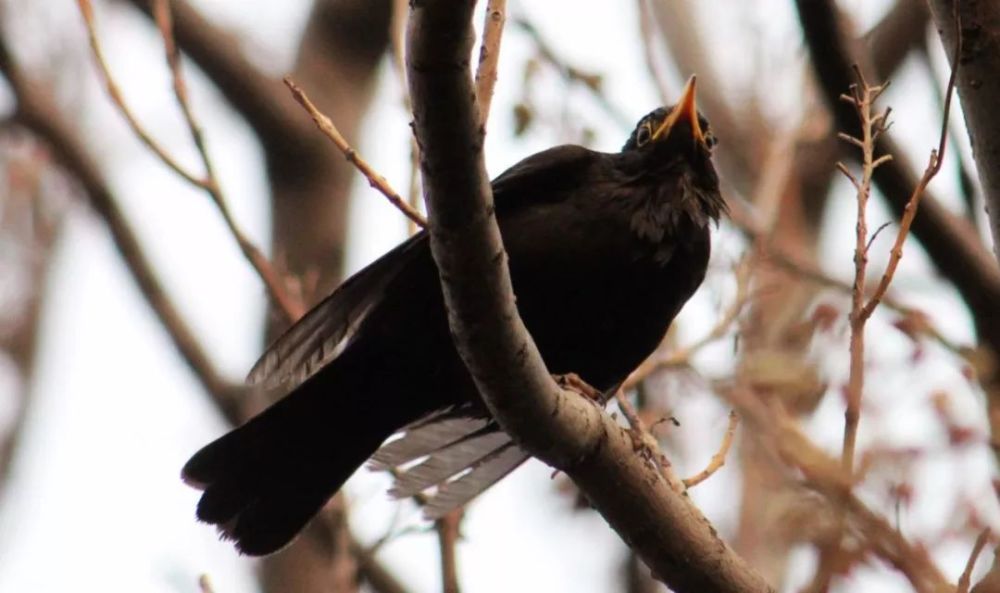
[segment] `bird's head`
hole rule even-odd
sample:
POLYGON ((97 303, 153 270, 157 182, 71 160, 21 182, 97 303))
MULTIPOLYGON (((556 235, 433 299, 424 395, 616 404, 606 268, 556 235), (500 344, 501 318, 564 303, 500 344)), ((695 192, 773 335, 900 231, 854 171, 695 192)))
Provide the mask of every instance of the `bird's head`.
POLYGON ((654 110, 641 119, 621 151, 622 163, 643 183, 664 187, 675 202, 689 207, 697 206, 690 212, 699 219, 703 215, 715 220, 727 209, 719 191, 719 180, 711 160, 712 150, 717 142, 707 119, 698 112, 696 101, 696 80, 693 75, 685 85, 680 98, 675 105, 654 110))
POLYGON ((693 75, 686 84, 678 103, 672 106, 657 108, 642 118, 623 147, 623 151, 689 153, 693 156, 702 156, 707 159, 711 156, 711 151, 717 141, 711 130, 708 120, 698 112, 696 101, 696 79, 693 75))

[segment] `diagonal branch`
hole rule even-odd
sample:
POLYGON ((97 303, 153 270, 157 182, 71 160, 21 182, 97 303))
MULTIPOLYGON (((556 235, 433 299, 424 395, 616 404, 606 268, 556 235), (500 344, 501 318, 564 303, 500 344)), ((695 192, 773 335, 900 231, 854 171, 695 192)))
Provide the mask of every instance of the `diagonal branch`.
POLYGON ((93 10, 90 0, 77 0, 86 27, 91 48, 109 94, 116 108, 122 113, 131 129, 162 162, 191 184, 207 193, 220 212, 227 227, 245 258, 263 282, 272 301, 290 322, 303 314, 302 306, 288 294, 284 287, 284 281, 260 250, 244 233, 235 221, 229 208, 208 153, 203 131, 194 114, 188 98, 187 85, 181 70, 180 57, 173 39, 171 17, 167 0, 156 0, 156 20, 165 44, 168 65, 171 72, 175 96, 202 162, 205 172, 203 176, 193 174, 181 165, 144 128, 127 104, 109 68, 97 33, 93 10))
POLYGON ((422 228, 426 227, 427 223, 423 216, 396 192, 389 184, 385 177, 378 173, 346 140, 329 117, 322 113, 313 103, 302 89, 290 78, 285 77, 284 81, 294 97, 310 115, 319 130, 333 142, 349 162, 355 166, 368 180, 370 185, 381 193, 395 207, 399 210, 413 223, 422 228))
POLYGON ((481 119, 483 127, 487 123, 497 78, 497 70, 503 31, 506 19, 506 0, 488 0, 479 55, 479 61, 475 77, 476 94, 481 114, 481 119))
POLYGON ((455 343, 480 392, 503 428, 527 450, 568 473, 615 530, 676 592, 767 591, 773 590, 727 546, 689 500, 672 490, 656 469, 634 453, 632 440, 616 422, 581 398, 560 389, 550 377, 514 303, 504 250, 492 207, 492 201, 482 153, 483 134, 468 64, 473 43, 471 21, 475 3, 471 0, 413 0, 407 40, 408 77, 414 110, 414 129, 422 150, 421 167, 430 216, 431 245, 440 274, 455 343))
MULTIPOLYGON (((222 377, 190 327, 171 300, 144 251, 139 240, 87 148, 70 123, 49 100, 50 96, 25 77, 10 53, 4 39, 0 35, 0 71, 7 79, 17 101, 15 119, 49 144, 58 163, 79 182, 89 199, 89 204, 107 225, 112 239, 143 296, 166 330, 175 347, 224 417, 233 425, 241 424, 247 417, 242 385, 232 383, 222 377)), ((360 575, 377 591, 384 593, 407 593, 407 589, 348 532, 348 544, 356 557, 360 575)), ((316 523, 327 521, 325 514, 316 523)))
POLYGON ((16 119, 49 144, 59 164, 77 179, 89 197, 90 204, 106 223, 112 238, 145 299, 163 324, 178 352, 227 416, 236 417, 236 406, 234 396, 239 389, 222 377, 170 298, 141 246, 140 242, 86 148, 69 123, 48 99, 48 95, 23 76, 2 40, 0 38, 0 69, 8 79, 17 101, 16 119))

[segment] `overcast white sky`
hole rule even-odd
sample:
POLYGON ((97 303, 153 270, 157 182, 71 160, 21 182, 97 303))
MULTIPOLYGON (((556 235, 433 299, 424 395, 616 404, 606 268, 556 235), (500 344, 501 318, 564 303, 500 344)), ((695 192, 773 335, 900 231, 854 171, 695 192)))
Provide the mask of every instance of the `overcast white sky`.
MULTIPOLYGON (((192 592, 199 574, 209 572, 219 593, 254 592, 251 564, 192 517, 197 494, 178 480, 179 467, 193 451, 225 429, 130 280, 101 222, 81 207, 60 243, 46 302, 37 381, 25 436, 0 505, 0 592, 117 591, 192 592)), ((221 367, 233 377, 242 376, 259 353, 264 294, 206 197, 185 187, 138 146, 91 79, 73 103, 118 194, 176 300, 221 367)), ((614 590, 623 549, 597 514, 573 514, 565 497, 555 496, 548 469, 533 461, 470 507, 460 551, 461 580, 470 593, 527 590, 594 593, 614 590)), ((635 120, 659 103, 644 67, 633 2, 583 0, 512 2, 512 10, 529 17, 560 53, 573 63, 604 75, 611 102, 635 120)), ((796 125, 803 54, 791 1, 761 0, 739 3, 714 0, 700 5, 707 39, 734 102, 745 96, 757 56, 765 64, 773 90, 767 112, 781 125, 796 125), (764 38, 763 49, 750 51, 754 33, 764 38)), ((913 348, 880 317, 874 323, 873 370, 871 409, 863 425, 862 443, 918 444, 943 449, 944 435, 927 433, 934 424, 925 401, 933 389, 949 389, 963 419, 983 431, 979 396, 963 384, 956 361, 933 347, 917 366, 903 365, 913 348)), ((187 163, 195 161, 169 91, 157 38, 144 20, 103 2, 98 20, 111 64, 140 118, 187 163)), ((249 132, 192 71, 195 101, 235 216, 260 245, 268 245, 263 164, 249 132)), ((995 519, 990 452, 979 446, 960 455, 930 455, 914 505, 901 521, 908 534, 933 535, 959 476, 986 515, 995 519)), ((245 49, 277 74, 285 71, 308 7, 305 0, 283 3, 202 0, 194 3, 216 20, 245 34, 245 49)), ((513 139, 510 107, 520 95, 521 66, 532 46, 513 28, 505 38, 499 83, 487 145, 488 166, 493 175, 532 152, 566 140, 546 126, 513 139)), ((385 68, 380 96, 356 145, 397 188, 407 186, 408 116, 399 108, 399 89, 391 69, 385 68)), ((60 0, 7 0, 27 22, 68 40, 54 47, 27 40, 27 51, 66 60, 83 79, 94 76, 73 4, 60 0)), ((934 139, 935 105, 924 71, 912 65, 903 69, 887 99, 896 112, 896 133, 921 163, 934 139)), ((357 270, 404 237, 404 220, 360 182, 351 216, 350 270, 357 270)), ((683 453, 677 461, 682 471, 698 469, 711 454, 725 426, 725 408, 695 388, 677 407, 683 453)), ((965 343, 972 337, 968 319, 953 293, 936 286, 919 251, 909 250, 898 281, 910 298, 926 307, 950 337, 965 343)), ((418 593, 439 590, 436 539, 431 533, 410 533, 384 546, 381 557, 418 593)), ((596 126, 595 148, 617 151, 628 131, 603 115, 583 91, 568 92, 550 79, 535 89, 535 103, 554 114, 564 107, 596 126)), ((369 543, 384 534, 394 516, 382 476, 362 472, 349 484, 355 532, 369 543)), ((694 497, 725 534, 735 527, 737 476, 724 470, 694 491, 694 497)), ((687 306, 680 323, 681 340, 699 337, 733 289, 721 273, 687 306)), ((822 238, 829 270, 843 276, 850 270, 851 202, 845 185, 831 205, 831 218, 845 222, 822 238)), ((824 445, 838 448, 841 428, 838 397, 828 397, 808 429, 824 445)), ((906 591, 905 585, 888 571, 864 568, 840 590, 906 591)), ((933 549, 949 575, 959 574, 968 543, 949 541, 933 549)), ((723 230, 713 265, 724 270, 742 249, 739 239, 723 230)), ((719 344, 698 359, 709 372, 724 368, 732 344, 719 344)), ((821 365, 832 384, 847 374, 845 357, 825 357, 821 365)), ((871 24, 887 2, 845 2, 871 24)), ((404 507, 402 527, 423 527, 414 508, 404 507)), ((836 351, 844 337, 842 331, 816 347, 836 351)), ((811 558, 798 554, 796 574, 809 575, 811 558)), ((871 218, 884 221, 887 212, 875 203, 871 218)))

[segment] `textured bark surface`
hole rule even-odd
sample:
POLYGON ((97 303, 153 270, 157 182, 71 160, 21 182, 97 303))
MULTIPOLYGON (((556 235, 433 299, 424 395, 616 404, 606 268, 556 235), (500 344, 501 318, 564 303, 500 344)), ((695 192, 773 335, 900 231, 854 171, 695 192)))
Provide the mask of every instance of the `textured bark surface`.
POLYGON ((995 254, 1000 261, 1000 113, 996 108, 1000 100, 1000 3, 983 0, 932 0, 930 4, 933 11, 935 22, 946 52, 951 55, 959 39, 954 16, 959 20, 962 45, 959 60, 960 65, 957 88, 961 103, 990 222, 995 254))

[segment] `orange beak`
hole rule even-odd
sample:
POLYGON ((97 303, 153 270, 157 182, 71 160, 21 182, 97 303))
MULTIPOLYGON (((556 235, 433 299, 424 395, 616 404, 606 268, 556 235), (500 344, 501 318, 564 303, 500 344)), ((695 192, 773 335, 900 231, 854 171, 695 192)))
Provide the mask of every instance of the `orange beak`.
POLYGON ((696 101, 696 78, 693 74, 687 82, 684 88, 680 99, 676 105, 653 134, 652 139, 656 140, 666 137, 677 122, 684 121, 689 122, 693 139, 700 144, 704 144, 704 133, 700 126, 696 101))

